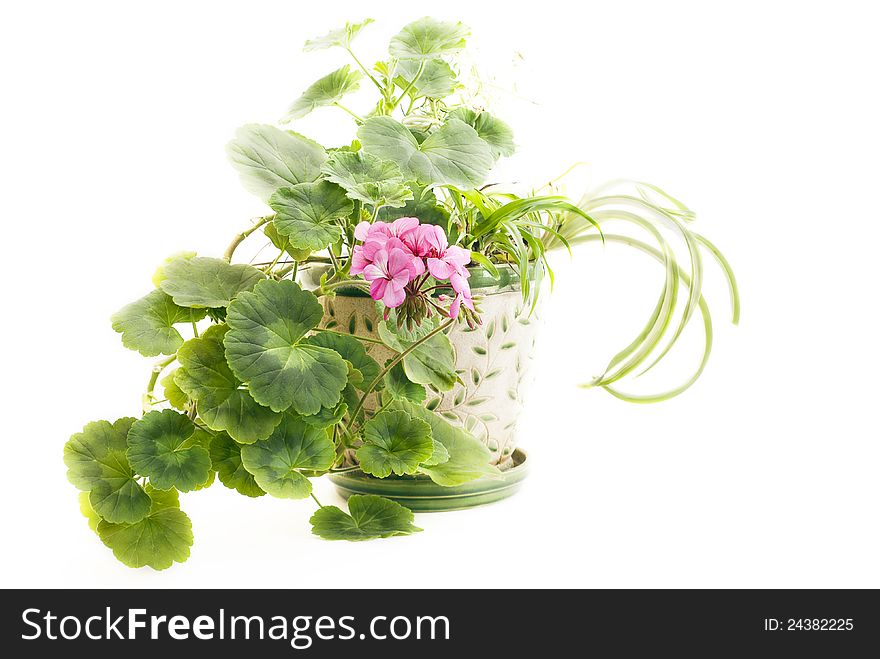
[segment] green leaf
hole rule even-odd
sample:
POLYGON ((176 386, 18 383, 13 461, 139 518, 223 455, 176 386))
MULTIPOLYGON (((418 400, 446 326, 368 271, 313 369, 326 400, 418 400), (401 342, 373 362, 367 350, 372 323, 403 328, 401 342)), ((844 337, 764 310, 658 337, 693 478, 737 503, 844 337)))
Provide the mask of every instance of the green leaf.
POLYGON ((133 476, 123 478, 109 479, 97 483, 90 492, 89 497, 90 504, 97 514, 107 521, 115 523, 133 523, 139 521, 148 513, 150 506, 150 499, 139 483, 134 480, 133 476))
POLYGON ((173 325, 180 323, 189 323, 204 318, 205 312, 181 307, 175 304, 169 295, 160 290, 154 290, 142 298, 124 307, 113 315, 111 320, 114 331, 122 334, 122 341, 124 346, 148 357, 174 354, 184 341, 180 333, 173 325))
POLYGON ((81 491, 78 496, 80 511, 87 521, 89 528, 93 531, 97 532, 97 527, 102 518, 93 510, 89 498, 89 492, 81 491))
POLYGON ((125 417, 114 422, 100 421, 87 424, 81 433, 74 434, 64 446, 64 461, 68 469, 67 476, 69 481, 80 490, 90 492, 89 499, 92 509, 102 517, 114 522, 136 522, 148 513, 150 506, 149 497, 135 479, 135 473, 126 456, 128 432, 136 419, 125 417))
POLYGON ((188 251, 184 251, 172 255, 164 260, 156 270, 152 278, 152 282, 156 288, 160 287, 162 282, 165 278, 165 267, 174 261, 180 259, 191 259, 198 255, 196 252, 188 251))
POLYGON ((189 518, 179 507, 175 493, 162 493, 152 492, 150 496, 154 496, 148 514, 139 521, 132 524, 116 524, 103 520, 98 524, 97 531, 103 543, 112 550, 116 558, 127 566, 135 568, 148 566, 156 570, 162 570, 169 567, 175 562, 184 562, 189 556, 193 541, 192 526, 189 518))
POLYGON ((433 59, 425 62, 421 75, 416 79, 421 63, 415 60, 403 60, 398 63, 396 71, 399 75, 395 79, 395 83, 402 89, 410 88, 408 95, 413 98, 426 97, 441 99, 452 94, 459 85, 453 70, 446 62, 440 59, 433 59), (415 78, 415 83, 409 86, 415 78))
POLYGON ((247 444, 268 437, 280 421, 282 415, 257 403, 228 366, 226 359, 223 339, 229 328, 225 325, 214 325, 200 337, 186 342, 177 353, 182 368, 177 370, 176 382, 195 401, 199 416, 211 430, 225 431, 238 442, 247 444))
POLYGON ((160 490, 168 490, 175 488, 180 491, 190 491, 204 484, 210 476, 211 462, 208 451, 194 437, 197 428, 188 417, 173 410, 151 411, 132 425, 128 438, 128 458, 133 468, 142 475, 149 477, 151 485, 160 490))
POLYGON ((449 212, 439 204, 435 194, 430 188, 410 182, 409 186, 412 192, 412 197, 402 208, 385 207, 380 210, 378 217, 381 221, 389 222, 402 217, 417 217, 422 224, 431 224, 441 226, 445 229, 449 219, 449 212))
POLYGON ((398 362, 384 376, 385 389, 390 396, 394 399, 399 399, 408 400, 414 402, 423 402, 426 397, 425 386, 410 381, 403 368, 402 363, 398 362))
POLYGON ((364 152, 336 151, 329 158, 322 170, 328 180, 344 188, 348 197, 375 206, 403 207, 412 197, 412 192, 405 182, 400 168, 394 163, 364 152))
POLYGON ((431 426, 433 439, 445 447, 450 458, 446 461, 433 466, 423 465, 419 470, 430 477, 437 484, 448 487, 456 486, 483 477, 497 477, 501 474, 497 467, 490 464, 492 456, 488 448, 469 433, 462 429, 451 425, 436 414, 418 405, 403 401, 397 401, 391 407, 407 412, 410 416, 423 420, 431 426))
POLYGON ((335 506, 324 506, 314 513, 310 520, 313 533, 327 540, 341 540, 358 541, 402 535, 406 535, 423 530, 413 525, 414 516, 411 510, 391 500, 375 495, 352 495, 348 500, 349 515, 335 506))
POLYGON ((270 197, 269 204, 276 213, 274 224, 279 234, 288 238, 290 245, 298 249, 321 250, 338 241, 341 235, 341 227, 337 221, 353 213, 353 203, 346 195, 344 190, 335 184, 324 181, 299 184, 292 187, 279 189, 270 197))
POLYGON ((341 47, 345 48, 349 47, 352 41, 364 27, 374 22, 373 19, 368 18, 359 23, 354 23, 346 22, 345 27, 331 31, 321 37, 306 41, 304 48, 305 52, 320 50, 335 47, 341 47))
POLYGON ((439 465, 449 461, 450 455, 444 444, 443 444, 436 440, 433 440, 432 454, 428 459, 422 462, 422 466, 426 467, 439 465))
POLYGON ((339 69, 321 78, 309 86, 297 100, 291 105, 280 122, 285 123, 304 117, 317 108, 335 104, 345 96, 357 90, 363 75, 358 71, 352 71, 347 63, 339 69))
POLYGON ((127 435, 135 419, 131 417, 124 417, 112 423, 104 420, 88 423, 81 433, 74 434, 64 446, 64 462, 68 469, 67 476, 69 481, 80 490, 88 491, 103 480, 132 476, 132 471, 125 454, 127 447, 127 435))
POLYGON ((264 228, 264 234, 276 248, 287 253, 292 258, 296 261, 303 261, 309 257, 312 252, 312 249, 297 249, 291 245, 288 237, 279 234, 273 222, 269 222, 264 228))
POLYGON ((233 440, 225 433, 220 433, 213 438, 210 447, 210 452, 213 468, 222 484, 228 488, 233 489, 245 496, 256 498, 266 494, 257 484, 252 474, 245 469, 241 460, 241 452, 242 446, 233 440))
POLYGON ((163 389, 165 398, 171 406, 179 410, 183 411, 190 400, 188 396, 179 387, 175 380, 176 375, 178 371, 174 370, 167 374, 160 382, 163 389))
POLYGON ((472 127, 457 119, 450 119, 420 144, 408 129, 390 117, 379 116, 368 119, 358 130, 358 136, 365 152, 398 163, 405 176, 411 176, 421 183, 432 185, 450 185, 465 189, 475 188, 482 184, 494 164, 494 159, 489 145, 481 139, 472 127))
POLYGON ((393 473, 397 475, 412 474, 416 473, 420 464, 431 457, 433 452, 433 443, 431 435, 431 427, 424 421, 414 418, 402 411, 385 411, 370 419, 364 426, 364 444, 357 450, 356 454, 362 470, 366 473, 383 479, 393 473))
POLYGON ((358 389, 363 390, 379 375, 379 365, 373 358, 368 355, 361 341, 353 337, 326 331, 321 331, 306 340, 309 344, 330 349, 336 352, 362 374, 363 378, 360 383, 353 383, 358 389))
POLYGON ((495 159, 503 155, 511 156, 515 150, 513 131, 509 125, 485 111, 479 112, 466 108, 457 108, 450 113, 448 117, 460 120, 474 128, 480 138, 489 144, 495 159))
POLYGON ((424 17, 407 25, 396 35, 392 39, 389 46, 389 51, 392 56, 402 60, 428 60, 443 55, 451 55, 464 49, 466 45, 466 39, 470 33, 468 28, 460 22, 442 22, 429 17, 424 17))
POLYGON ((249 265, 243 264, 231 264, 222 259, 204 257, 182 258, 171 261, 164 267, 165 277, 161 283, 162 290, 173 298, 174 303, 182 307, 207 308, 227 307, 239 292, 252 290, 256 283, 266 277, 261 271, 249 265))
MULTIPOLYGON (((454 386, 458 379, 455 369, 455 354, 451 341, 442 331, 417 346, 403 358, 402 363, 407 378, 414 383, 433 386, 441 391, 448 391, 454 386)), ((424 320, 421 328, 415 328, 412 332, 405 327, 395 328, 387 321, 380 321, 378 331, 383 343, 397 352, 404 352, 436 326, 436 321, 424 320)))
POLYGON ((253 292, 241 294, 229 307, 227 322, 230 328, 224 339, 228 363, 236 377, 248 384, 250 393, 257 402, 279 412, 291 408, 303 416, 317 414, 322 407, 335 407, 347 382, 348 368, 344 359, 333 350, 308 344, 304 339, 306 333, 315 328, 323 317, 323 307, 313 293, 302 290, 295 282, 265 280, 258 283, 253 292))
POLYGON ((321 429, 325 429, 335 425, 342 421, 348 410, 348 406, 345 402, 341 402, 334 408, 326 408, 322 407, 320 412, 315 415, 301 417, 304 422, 311 426, 321 429))
POLYGON ((233 165, 239 173, 243 185, 246 189, 264 200, 268 200, 277 189, 307 182, 313 182, 319 178, 321 167, 326 159, 325 150, 317 143, 291 131, 283 131, 273 126, 256 124, 249 124, 238 129, 233 140, 227 146, 227 153, 233 165))
POLYGON ((336 458, 335 447, 324 431, 306 424, 302 419, 291 414, 286 414, 270 438, 241 448, 241 458, 245 467, 254 477, 258 485, 270 495, 281 498, 300 499, 310 496, 312 486, 308 478, 298 471, 302 469, 319 471, 330 469, 336 458))

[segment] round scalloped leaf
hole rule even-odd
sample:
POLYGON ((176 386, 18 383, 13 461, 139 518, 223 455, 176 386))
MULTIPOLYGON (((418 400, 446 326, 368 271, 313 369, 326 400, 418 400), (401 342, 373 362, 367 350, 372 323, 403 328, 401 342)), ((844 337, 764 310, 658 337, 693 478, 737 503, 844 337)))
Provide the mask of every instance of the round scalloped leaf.
POLYGON ((449 118, 454 118, 462 121, 474 128, 480 138, 484 140, 490 147, 496 159, 501 156, 512 156, 515 150, 513 131, 509 125, 487 112, 478 112, 468 108, 458 108, 449 114, 449 118))
POLYGON ((193 539, 191 520, 180 510, 176 493, 159 493, 152 491, 150 496, 154 497, 148 514, 138 522, 131 524, 114 524, 103 520, 98 524, 97 532, 103 543, 112 550, 117 560, 130 567, 137 568, 148 566, 156 570, 162 570, 169 567, 175 562, 184 562, 189 557, 193 539))
POLYGON ((82 432, 72 435, 64 448, 64 461, 68 469, 67 476, 69 481, 80 490, 88 491, 103 480, 133 477, 134 473, 126 456, 128 433, 135 419, 131 417, 124 417, 112 423, 103 420, 89 423, 84 427, 82 432))
POLYGON ((308 425, 300 418, 287 413, 270 438, 241 448, 241 458, 245 467, 254 477, 258 485, 270 495, 281 498, 298 499, 308 497, 312 490, 311 481, 298 470, 322 471, 331 468, 336 458, 335 448, 325 431, 308 425))
POLYGON ((402 89, 410 88, 409 95, 413 98, 426 97, 441 99, 452 94, 459 85, 454 72, 448 63, 440 59, 433 59, 426 61, 421 75, 416 79, 420 63, 415 60, 402 60, 397 64, 395 83, 402 89))
POLYGON ((135 479, 135 473, 126 456, 126 437, 135 419, 126 416, 112 424, 106 421, 93 422, 86 425, 81 433, 73 435, 64 447, 64 461, 68 468, 68 480, 79 489, 89 492, 90 507, 100 516, 113 522, 136 522, 147 514, 150 504, 148 496, 135 479))
POLYGON ((190 398, 180 388, 174 379, 179 371, 175 370, 170 372, 159 381, 163 388, 164 396, 169 404, 176 409, 183 411, 190 402, 190 398))
MULTIPOLYGON (((441 332, 416 347, 402 359, 405 374, 409 380, 418 384, 431 385, 442 391, 450 391, 457 381, 458 377, 455 371, 455 352, 449 337, 441 332)), ((396 328, 387 321, 380 321, 378 331, 383 343, 397 352, 403 352, 412 346, 426 333, 436 326, 436 322, 429 319, 422 323, 422 327, 409 331, 406 327, 396 328)))
POLYGON ((279 234, 273 222, 269 222, 263 229, 264 234, 277 249, 285 252, 296 261, 303 261, 313 252, 309 249, 298 249, 292 246, 288 238, 279 234))
POLYGON ((241 456, 242 446, 233 440, 225 433, 220 433, 213 438, 210 447, 210 453, 213 466, 221 483, 228 488, 233 489, 245 496, 256 498, 266 494, 257 484, 252 474, 245 469, 242 463, 241 456))
POLYGON ((365 152, 398 163, 405 176, 427 185, 450 185, 464 189, 478 188, 485 180, 495 161, 489 144, 481 139, 474 128, 457 119, 450 119, 420 144, 407 128, 389 116, 377 116, 366 120, 358 130, 358 137, 365 152))
POLYGON ((349 64, 347 64, 311 84, 303 93, 289 108, 280 122, 284 123, 304 117, 319 107, 332 105, 348 94, 358 90, 363 75, 358 71, 352 71, 349 64))
POLYGON ((189 323, 204 318, 205 312, 181 307, 174 303, 171 297, 161 290, 155 290, 138 300, 125 306, 113 315, 111 319, 113 330, 121 334, 124 347, 137 351, 144 356, 171 355, 183 344, 184 340, 174 325, 178 323, 189 323))
POLYGON ((375 495, 352 495, 348 500, 349 515, 335 506, 324 506, 314 513, 310 520, 313 533, 327 540, 341 540, 358 541, 402 535, 408 535, 423 530, 413 524, 414 516, 411 510, 394 501, 375 495))
POLYGON ((101 519, 99 515, 93 509, 89 500, 89 492, 82 491, 78 493, 78 498, 80 511, 87 521, 89 528, 93 531, 97 532, 97 527, 101 519))
POLYGON ((267 202, 276 213, 274 224, 278 233, 287 238, 291 246, 298 249, 321 250, 340 239, 341 230, 338 220, 353 213, 353 203, 346 195, 344 190, 337 185, 326 181, 320 181, 312 183, 305 183, 277 190, 267 202))
POLYGON ((156 288, 160 287, 162 282, 165 278, 165 267, 174 261, 180 259, 190 259, 196 257, 198 253, 191 251, 184 251, 182 252, 176 253, 167 258, 158 266, 153 275, 152 282, 156 288))
POLYGON ((363 28, 372 23, 373 19, 368 18, 363 21, 358 23, 353 23, 347 22, 344 28, 332 30, 325 35, 317 38, 306 41, 303 50, 307 52, 320 50, 338 46, 344 48, 350 45, 351 42, 363 28))
POLYGON ((362 470, 366 473, 381 478, 385 478, 393 473, 397 475, 413 474, 417 472, 420 464, 431 458, 434 451, 430 424, 415 418, 402 411, 385 411, 370 419, 364 426, 363 436, 364 444, 357 450, 356 454, 362 470))
POLYGON ((430 425, 434 440, 442 444, 447 449, 448 459, 441 463, 429 464, 430 460, 422 465, 418 471, 427 475, 436 483, 442 486, 453 487, 483 477, 496 478, 500 476, 499 469, 491 464, 492 455, 485 445, 462 428, 453 426, 436 414, 420 405, 402 401, 394 401, 392 408, 403 410, 415 418, 421 419, 430 425))
POLYGON ((436 440, 433 440, 433 445, 431 457, 423 462, 422 466, 427 467, 439 465, 448 462, 450 458, 450 455, 444 444, 443 444, 436 440))
POLYGON ((426 391, 423 385, 410 381, 405 372, 401 362, 397 362, 384 376, 385 390, 393 399, 401 399, 419 403, 424 401, 426 397, 426 391))
POLYGON ((330 349, 336 352, 363 376, 361 382, 353 382, 357 388, 362 390, 371 384, 378 375, 380 370, 377 362, 367 354, 363 344, 354 337, 327 331, 322 331, 306 339, 309 344, 330 349))
POLYGON ((449 211, 439 204, 435 194, 430 188, 412 182, 408 184, 413 196, 404 206, 399 208, 387 207, 381 208, 377 218, 386 222, 390 222, 401 217, 417 217, 422 224, 431 224, 446 227, 449 217, 449 211))
POLYGON ((96 484, 89 493, 89 502, 96 513, 106 521, 116 523, 134 523, 142 519, 150 510, 150 498, 138 482, 132 477, 121 478, 107 479, 96 484))
POLYGON ((203 257, 181 258, 173 260, 164 267, 165 278, 161 281, 161 289, 173 298, 174 303, 182 307, 211 308, 226 307, 240 292, 252 290, 256 283, 266 277, 261 271, 249 265, 243 264, 231 264, 222 259, 203 257))
POLYGON ((444 55, 451 55, 464 49, 466 45, 466 39, 470 33, 468 28, 460 22, 443 22, 430 17, 424 17, 403 27, 401 31, 390 40, 389 51, 392 56, 402 60, 427 60, 444 55))
POLYGON ((151 485, 160 490, 176 489, 184 492, 193 490, 206 483, 210 475, 211 461, 208 452, 201 443, 194 424, 187 416, 173 410, 151 411, 132 425, 128 438, 128 458, 133 468, 143 475, 149 477, 151 485))
POLYGON ((399 167, 394 163, 360 151, 336 151, 329 157, 322 170, 328 180, 344 188, 349 198, 375 206, 401 207, 414 197, 412 191, 406 183, 399 167))
POLYGON ((323 307, 312 292, 304 291, 294 282, 265 280, 258 283, 253 292, 241 294, 229 307, 227 322, 230 328, 224 339, 227 361, 236 377, 248 384, 250 393, 257 402, 279 412, 291 408, 303 416, 316 414, 324 407, 335 408, 347 382, 348 368, 344 359, 333 350, 308 344, 304 339, 305 334, 317 326, 323 316, 323 307))
POLYGON ((233 165, 239 173, 243 186, 266 202, 277 189, 316 180, 320 177, 320 169, 326 158, 326 152, 319 144, 291 131, 284 131, 270 125, 250 124, 237 129, 233 140, 227 145, 227 153, 233 165))
POLYGON ((181 365, 175 378, 179 387, 195 401, 199 416, 209 428, 219 431, 226 431, 236 442, 249 443, 268 437, 280 421, 280 414, 256 402, 227 364, 223 339, 229 328, 225 325, 214 325, 200 337, 186 342, 177 353, 181 365))
POLYGON ((300 418, 307 424, 316 428, 325 429, 335 425, 342 421, 348 410, 348 406, 345 402, 341 402, 334 408, 322 408, 318 414, 300 418))

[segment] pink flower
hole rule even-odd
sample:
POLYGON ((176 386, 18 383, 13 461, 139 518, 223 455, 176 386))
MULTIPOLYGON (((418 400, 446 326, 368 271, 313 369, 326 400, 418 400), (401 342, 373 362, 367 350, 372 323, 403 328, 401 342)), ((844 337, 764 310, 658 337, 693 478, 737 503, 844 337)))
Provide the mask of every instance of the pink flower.
POLYGON ((470 287, 467 278, 470 274, 466 269, 464 275, 458 272, 454 272, 450 278, 450 283, 455 291, 456 295, 450 307, 449 312, 451 318, 457 318, 462 304, 474 312, 474 307, 470 287))
POLYGON ((438 226, 425 225, 419 229, 425 228, 424 240, 430 247, 427 260, 427 268, 433 277, 439 280, 448 280, 454 273, 458 273, 464 277, 468 276, 466 266, 470 261, 470 253, 465 249, 455 246, 448 246, 448 239, 442 228, 438 226))
POLYGON ((366 243, 369 240, 394 237, 399 239, 406 233, 414 229, 419 226, 419 219, 412 217, 402 217, 391 223, 379 222, 371 223, 363 221, 356 226, 354 234, 356 239, 366 243))
POLYGON ((371 283, 370 294, 374 300, 380 300, 389 308, 398 307, 404 300, 406 296, 405 287, 414 277, 418 276, 410 254, 401 249, 394 247, 389 250, 379 248, 373 255, 372 262, 365 267, 363 271, 364 278, 371 283))
POLYGON ((426 257, 434 250, 435 236, 435 230, 438 229, 442 232, 441 228, 431 225, 421 225, 407 232, 401 239, 413 254, 421 258, 426 257))
POLYGON ((406 244, 399 239, 420 226, 417 218, 403 217, 390 224, 383 222, 370 223, 365 221, 359 223, 355 229, 355 238, 363 242, 363 246, 356 246, 353 251, 350 275, 362 274, 367 266, 372 263, 376 253, 381 249, 388 251, 395 248, 401 249, 410 256, 418 275, 422 274, 425 270, 424 262, 414 254, 406 244))

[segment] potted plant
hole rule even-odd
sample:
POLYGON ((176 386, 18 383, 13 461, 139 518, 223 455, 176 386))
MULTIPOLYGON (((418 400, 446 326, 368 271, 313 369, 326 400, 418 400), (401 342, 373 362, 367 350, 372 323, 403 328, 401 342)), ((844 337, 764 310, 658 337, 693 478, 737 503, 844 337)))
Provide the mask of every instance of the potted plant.
POLYGON ((389 58, 367 69, 354 54, 351 42, 371 21, 351 24, 306 44, 306 50, 340 48, 354 60, 311 85, 291 106, 281 122, 286 126, 324 105, 353 115, 354 141, 328 149, 291 129, 249 124, 238 130, 227 151, 246 188, 266 202, 267 212, 236 236, 220 258, 183 253, 170 257, 155 271, 154 289, 114 314, 112 322, 124 346, 159 360, 152 369, 139 417, 89 423, 64 446, 69 479, 80 491, 80 508, 101 540, 127 566, 163 569, 188 557, 193 538, 190 520, 180 508, 179 493, 204 489, 216 481, 245 495, 315 500, 312 531, 324 539, 362 540, 415 533, 413 510, 441 510, 485 503, 511 494, 524 476, 527 456, 516 445, 515 431, 537 327, 543 279, 553 277, 547 252, 590 241, 622 242, 657 258, 666 273, 661 295, 643 331, 611 360, 603 375, 587 383, 634 402, 659 401, 683 392, 702 372, 711 346, 711 320, 701 290, 703 253, 716 259, 730 282, 736 322, 739 303, 732 271, 718 249, 687 227, 694 214, 678 201, 648 183, 615 184, 575 202, 559 194, 521 194, 486 180, 496 161, 514 152, 513 130, 500 119, 463 99, 454 62, 469 33, 463 25, 424 18, 405 26, 390 42, 389 58), (662 359, 695 313, 702 316, 706 337, 704 357, 695 374, 677 388, 651 396, 631 396, 618 388, 619 380, 662 359), (328 474, 348 500, 348 511, 316 501, 310 479, 328 474), (237 248, 249 237, 262 235, 272 255, 261 263, 236 263, 237 248), (362 84, 375 86, 377 102, 367 113, 356 114, 341 101, 362 84), (679 264, 665 232, 676 232, 688 250, 688 267, 679 264), (646 234, 656 245, 602 227, 627 222, 646 234))

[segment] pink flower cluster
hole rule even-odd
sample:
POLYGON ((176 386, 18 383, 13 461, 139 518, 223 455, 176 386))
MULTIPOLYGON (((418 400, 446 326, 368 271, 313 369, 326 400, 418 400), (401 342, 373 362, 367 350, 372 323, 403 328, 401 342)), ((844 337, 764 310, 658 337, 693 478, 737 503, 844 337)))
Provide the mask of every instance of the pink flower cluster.
POLYGON ((392 223, 378 222, 362 222, 355 228, 355 237, 364 244, 354 247, 350 274, 355 275, 361 274, 370 284, 370 293, 373 299, 380 300, 389 308, 395 308, 401 305, 409 294, 418 295, 429 275, 439 282, 448 281, 456 295, 449 309, 449 317, 456 318, 463 303, 468 309, 474 309, 470 288, 467 279, 470 275, 466 267, 470 260, 470 253, 463 248, 449 245, 446 234, 440 226, 421 224, 417 218, 405 217, 396 220, 392 223))

